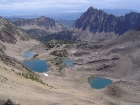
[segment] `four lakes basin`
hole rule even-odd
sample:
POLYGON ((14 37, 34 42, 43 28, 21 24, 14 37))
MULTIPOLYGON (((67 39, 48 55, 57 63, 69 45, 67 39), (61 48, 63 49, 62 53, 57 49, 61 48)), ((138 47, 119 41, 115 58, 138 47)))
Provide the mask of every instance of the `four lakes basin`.
POLYGON ((69 59, 65 60, 62 60, 64 64, 65 62, 66 66, 67 67, 73 67, 73 60, 69 59))
POLYGON ((110 84, 112 84, 112 81, 109 79, 98 77, 94 77, 96 78, 91 79, 89 83, 90 83, 91 87, 95 89, 101 89, 110 84))
POLYGON ((39 73, 43 73, 48 71, 48 66, 46 62, 46 60, 28 60, 22 63, 24 64, 24 65, 34 71, 39 73))
POLYGON ((27 59, 28 58, 34 56, 36 53, 34 51, 28 50, 25 52, 24 53, 23 57, 27 59))
MULTIPOLYGON (((48 63, 47 65, 46 60, 28 60, 22 63, 24 64, 24 65, 34 71, 39 73, 43 73, 48 71, 48 63)), ((112 84, 112 81, 109 79, 98 77, 96 77, 92 79, 89 81, 91 87, 95 89, 101 89, 110 84, 112 84)), ((23 56, 24 58, 28 58, 36 54, 36 53, 30 50, 29 50, 25 52, 23 56)), ((65 60, 61 60, 66 64, 66 67, 73 67, 73 60, 69 59, 65 60)))

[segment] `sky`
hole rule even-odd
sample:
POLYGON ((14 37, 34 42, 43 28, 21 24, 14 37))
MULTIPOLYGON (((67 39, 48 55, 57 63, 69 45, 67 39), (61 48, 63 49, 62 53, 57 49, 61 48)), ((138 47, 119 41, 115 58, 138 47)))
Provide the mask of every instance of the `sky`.
POLYGON ((0 0, 0 15, 26 15, 38 13, 40 15, 47 14, 45 13, 51 14, 61 12, 83 12, 87 10, 90 6, 93 6, 94 8, 101 9, 131 9, 135 10, 140 11, 139 5, 140 7, 140 0, 0 0))

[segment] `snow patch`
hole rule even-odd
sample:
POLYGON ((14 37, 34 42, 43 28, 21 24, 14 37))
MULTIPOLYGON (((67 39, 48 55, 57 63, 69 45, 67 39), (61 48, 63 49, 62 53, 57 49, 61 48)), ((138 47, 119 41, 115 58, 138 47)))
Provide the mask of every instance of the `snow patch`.
POLYGON ((44 73, 42 73, 46 76, 48 76, 48 74, 44 73))

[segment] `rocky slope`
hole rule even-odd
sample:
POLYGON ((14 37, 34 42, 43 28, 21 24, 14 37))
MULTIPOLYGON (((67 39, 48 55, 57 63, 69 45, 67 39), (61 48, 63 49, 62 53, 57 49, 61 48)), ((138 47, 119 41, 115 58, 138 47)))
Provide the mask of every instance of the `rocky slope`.
POLYGON ((5 19, 1 17, 0 18, 0 39, 2 42, 13 43, 11 44, 16 44, 17 39, 18 40, 20 40, 24 41, 29 40, 29 36, 24 32, 19 29, 14 25, 5 19))
POLYGON ((81 72, 83 71, 90 72, 91 77, 106 77, 110 78, 117 79, 117 81, 114 81, 113 84, 112 84, 108 86, 103 89, 103 93, 107 95, 106 97, 110 97, 110 98, 107 105, 124 105, 130 104, 135 105, 139 105, 139 98, 138 98, 140 95, 139 91, 140 83, 140 76, 139 78, 140 72, 140 54, 139 56, 140 50, 140 41, 139 43, 140 38, 140 34, 139 27, 138 29, 134 31, 128 32, 111 41, 98 43, 94 43, 86 42, 80 43, 77 45, 77 49, 75 53, 73 55, 73 59, 75 59, 75 64, 74 68, 76 68, 77 72, 81 72), (113 102, 114 99, 117 100, 113 102))
MULTIPOLYGON (((29 48, 29 47, 34 45, 35 43, 39 43, 38 42, 30 38, 29 35, 28 35, 23 31, 11 23, 7 20, 1 17, 0 18, 0 61, 1 61, 6 64, 9 65, 16 66, 14 65, 19 64, 19 61, 16 59, 19 59, 20 52, 21 53, 23 53, 24 50, 29 48)), ((23 58, 21 57, 20 57, 21 60, 23 58)))
POLYGON ((110 15, 105 12, 101 10, 96 9, 92 7, 89 7, 87 11, 83 13, 79 19, 77 19, 73 27, 75 31, 75 35, 79 36, 79 39, 84 40, 84 39, 96 41, 98 40, 98 41, 106 39, 112 39, 118 36, 123 34, 127 31, 133 30, 139 27, 140 25, 140 14, 138 13, 132 12, 123 16, 117 17, 111 14, 110 15))
POLYGON ((52 19, 47 17, 41 16, 41 17, 33 19, 20 19, 14 22, 15 25, 20 28, 24 30, 26 30, 27 33, 32 36, 36 38, 39 38, 40 36, 44 36, 50 33, 54 33, 62 31, 68 30, 68 26, 66 25, 61 24, 56 21, 52 19))
MULTIPOLYGON (((39 44, 38 42, 30 38, 26 33, 22 31, 14 25, 5 19, 1 17, 0 18, 0 81, 1 89, 5 89, 3 90, 2 90, 4 93, 1 92, 0 95, 0 105, 18 105, 20 104, 6 102, 5 100, 9 99, 11 96, 10 97, 10 92, 14 92, 13 91, 9 89, 12 88, 12 84, 15 88, 17 85, 13 85, 17 82, 16 81, 23 79, 20 77, 26 78, 24 77, 29 78, 34 81, 42 83, 41 82, 41 80, 37 74, 30 70, 22 64, 21 60, 25 59, 22 56, 24 52, 25 51, 31 48, 32 48, 32 46, 39 44), (12 81, 14 79, 15 77, 15 81, 12 81)), ((19 89, 21 90, 22 88, 19 85, 17 89, 13 89, 17 91, 19 89)), ((23 82, 22 82, 18 82, 18 85, 21 83, 23 86, 23 82)), ((30 82, 29 80, 28 84, 30 82)), ((16 96, 15 94, 14 96, 16 96)))

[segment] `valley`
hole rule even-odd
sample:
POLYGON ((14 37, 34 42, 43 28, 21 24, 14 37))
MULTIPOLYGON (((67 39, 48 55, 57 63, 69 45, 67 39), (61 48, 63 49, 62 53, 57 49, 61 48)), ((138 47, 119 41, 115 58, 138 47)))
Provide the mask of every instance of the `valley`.
MULTIPOLYGON (((139 62, 140 44, 140 29, 139 31, 140 24, 133 25, 133 29, 127 28, 123 33, 119 35, 114 33, 115 27, 114 24, 100 32, 98 30, 95 35, 95 33, 90 32, 88 24, 90 24, 88 17, 83 15, 89 13, 94 15, 90 17, 93 26, 93 24, 97 18, 93 19, 94 16, 102 18, 101 20, 104 20, 102 16, 98 15, 102 13, 109 18, 113 15, 107 16, 107 14, 100 10, 95 9, 91 7, 79 18, 84 20, 85 22, 78 20, 76 21, 74 26, 70 29, 66 26, 58 23, 50 18, 42 17, 36 19, 18 20, 13 24, 9 22, 4 18, 0 18, 0 62, 0 105, 4 105, 4 103, 8 98, 15 102, 15 105, 139 105, 140 101, 140 66, 139 62), (48 71, 44 73, 40 73, 32 71, 27 67, 23 65, 23 62, 30 60, 43 60, 47 63, 48 67, 48 71), (95 89, 90 86, 90 81, 95 77, 100 77, 108 79, 113 82, 101 89, 95 89), (29 58, 23 57, 24 53, 29 50, 30 50, 36 53, 29 58), (72 60, 73 65, 71 67, 67 67, 63 60, 72 60), (26 31, 33 30, 31 34, 26 31), (97 38, 96 37, 98 32, 100 34, 97 38), (45 32, 45 35, 40 33, 45 32), (103 39, 107 37, 110 39, 103 39), (100 37, 101 34, 104 37, 100 37)), ((129 25, 131 28, 131 20, 129 25)), ((91 28, 95 29, 94 27, 91 28)))

